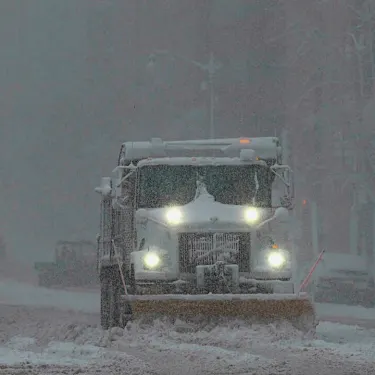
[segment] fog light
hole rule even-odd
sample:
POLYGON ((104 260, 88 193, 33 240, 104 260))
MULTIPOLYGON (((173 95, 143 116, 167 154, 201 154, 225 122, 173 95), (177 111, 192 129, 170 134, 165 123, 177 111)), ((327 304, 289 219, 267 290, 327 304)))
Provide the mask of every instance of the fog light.
POLYGON ((144 263, 147 268, 153 269, 159 266, 161 262, 161 259, 159 255, 155 253, 147 253, 144 257, 143 259, 144 263))

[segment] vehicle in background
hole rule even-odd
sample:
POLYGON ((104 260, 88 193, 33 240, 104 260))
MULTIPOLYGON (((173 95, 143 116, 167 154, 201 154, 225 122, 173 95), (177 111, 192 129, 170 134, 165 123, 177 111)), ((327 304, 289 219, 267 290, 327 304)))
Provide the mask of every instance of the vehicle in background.
POLYGON ((294 287, 293 249, 289 223, 293 206, 293 179, 279 139, 275 137, 241 138, 167 141, 157 138, 144 142, 125 142, 122 146, 113 178, 103 177, 100 186, 94 190, 101 195, 100 232, 98 236, 98 261, 101 289, 101 324, 104 329, 126 324, 127 320, 154 314, 189 320, 198 316, 241 319, 266 322, 288 320, 304 330, 314 329, 316 320, 313 306, 308 298, 298 293, 294 287))
POLYGON ((55 260, 52 262, 35 262, 34 267, 38 273, 38 285, 45 287, 61 286, 65 287, 93 286, 98 284, 97 266, 97 248, 94 242, 84 240, 79 240, 75 241, 57 241, 55 251, 55 260))

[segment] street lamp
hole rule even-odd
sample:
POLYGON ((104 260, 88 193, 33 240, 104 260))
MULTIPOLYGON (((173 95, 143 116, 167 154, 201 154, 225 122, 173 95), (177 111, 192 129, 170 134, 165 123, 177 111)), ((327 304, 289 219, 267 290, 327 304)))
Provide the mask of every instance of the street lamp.
POLYGON ((155 64, 156 60, 156 56, 165 56, 174 59, 178 59, 185 62, 195 66, 208 73, 208 81, 210 93, 210 137, 212 140, 215 136, 215 127, 214 118, 215 104, 214 81, 214 76, 217 71, 221 68, 221 64, 215 60, 212 52, 210 53, 210 57, 208 63, 204 64, 177 54, 173 54, 166 50, 157 50, 152 53, 149 56, 148 68, 153 68, 155 64))

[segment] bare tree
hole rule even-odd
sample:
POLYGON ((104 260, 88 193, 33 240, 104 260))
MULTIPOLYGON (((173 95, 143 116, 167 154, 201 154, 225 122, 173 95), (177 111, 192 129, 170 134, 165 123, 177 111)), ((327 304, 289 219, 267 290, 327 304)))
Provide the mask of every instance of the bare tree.
POLYGON ((366 91, 364 67, 365 55, 356 34, 352 34, 348 25, 357 25, 348 2, 335 3, 316 1, 308 2, 290 2, 286 3, 289 24, 297 24, 298 32, 290 34, 288 38, 288 57, 285 62, 285 68, 288 72, 287 97, 288 126, 293 137, 294 154, 298 156, 295 161, 295 167, 302 178, 299 183, 300 200, 307 199, 314 200, 320 208, 320 221, 322 229, 322 241, 327 248, 347 251, 349 240, 343 236, 337 239, 337 234, 349 225, 347 219, 351 208, 352 185, 350 177, 358 171, 352 155, 360 147, 356 135, 362 127, 361 116, 363 105, 366 100, 366 91))

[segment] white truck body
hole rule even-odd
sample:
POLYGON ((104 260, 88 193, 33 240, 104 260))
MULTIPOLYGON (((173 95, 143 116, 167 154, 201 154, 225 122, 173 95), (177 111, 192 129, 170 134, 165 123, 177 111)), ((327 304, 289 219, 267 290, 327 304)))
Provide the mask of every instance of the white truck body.
MULTIPOLYGON (((102 195, 102 209, 101 232, 99 236, 99 268, 117 264, 116 255, 120 257, 120 263, 131 270, 135 283, 163 282, 178 284, 192 282, 203 287, 206 269, 221 261, 229 271, 235 288, 242 284, 260 283, 279 284, 288 281, 288 292, 293 292, 290 281, 292 277, 292 248, 289 234, 290 206, 275 201, 284 196, 284 202, 291 202, 293 198, 293 184, 290 168, 282 163, 282 149, 277 138, 242 138, 234 139, 164 142, 158 138, 148 142, 127 142, 123 144, 113 178, 103 178, 101 185, 95 190, 102 195), (153 205, 149 194, 142 200, 145 178, 142 171, 154 171, 156 167, 173 169, 186 168, 187 173, 197 173, 192 199, 181 204, 174 203, 175 196, 169 201, 166 193, 166 204, 153 205), (199 177, 200 171, 217 171, 222 167, 226 168, 219 178, 223 178, 233 172, 238 185, 246 186, 246 177, 241 175, 242 171, 251 171, 253 191, 253 197, 244 203, 231 204, 219 202, 208 190, 207 185, 213 190, 215 183, 206 183, 199 177), (269 183, 273 199, 266 204, 257 195, 265 183, 265 177, 258 177, 264 171, 275 180, 269 183), (109 216, 112 221, 108 229, 109 216), (280 195, 280 185, 284 189, 280 195)), ((156 188, 160 189, 165 182, 161 180, 156 188)), ((182 191, 186 184, 175 185, 182 191)), ((233 193, 232 203, 236 201, 236 193, 233 193)), ((158 189, 157 199, 162 195, 158 189)), ((167 189, 174 195, 173 188, 167 189)))

